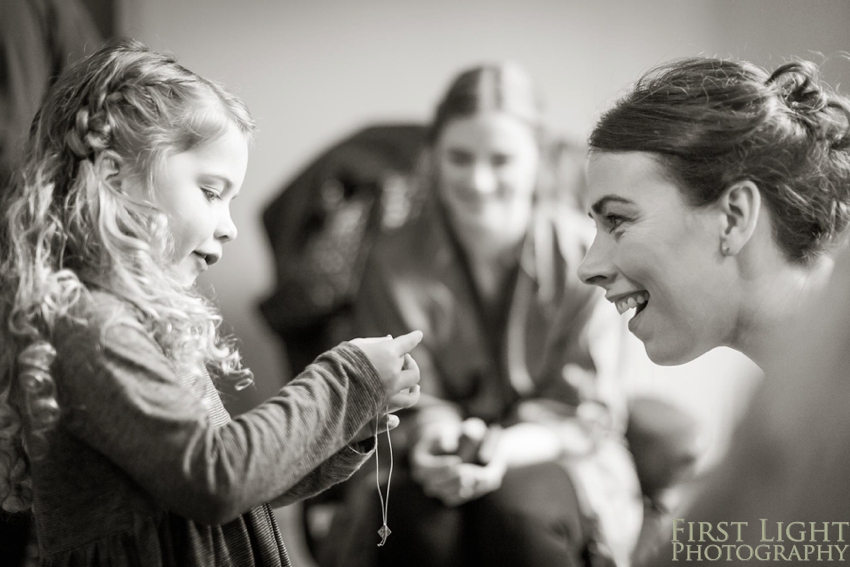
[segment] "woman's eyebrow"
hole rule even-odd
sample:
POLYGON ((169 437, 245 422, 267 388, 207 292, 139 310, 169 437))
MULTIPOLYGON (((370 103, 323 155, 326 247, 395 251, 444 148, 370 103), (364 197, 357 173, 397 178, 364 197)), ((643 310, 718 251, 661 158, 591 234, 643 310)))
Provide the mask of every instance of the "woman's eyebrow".
POLYGON ((615 195, 605 195, 592 204, 591 208, 592 212, 598 215, 602 213, 607 204, 613 202, 630 205, 634 204, 634 202, 626 198, 615 195))

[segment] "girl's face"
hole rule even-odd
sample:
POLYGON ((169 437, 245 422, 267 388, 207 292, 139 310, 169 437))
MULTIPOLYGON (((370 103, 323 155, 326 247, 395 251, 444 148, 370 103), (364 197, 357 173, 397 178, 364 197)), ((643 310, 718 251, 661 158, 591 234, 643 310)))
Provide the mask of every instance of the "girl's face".
POLYGON ((583 282, 603 287, 608 298, 622 314, 636 308, 628 327, 644 344, 650 359, 659 364, 680 364, 691 360, 717 346, 728 344, 735 321, 735 296, 730 273, 722 264, 721 243, 723 215, 716 206, 694 208, 686 203, 680 190, 665 174, 663 168, 651 154, 639 152, 619 153, 597 152, 591 155, 588 164, 588 198, 598 232, 578 272, 583 282))
POLYGON ((510 243, 519 240, 526 230, 537 182, 540 154, 534 132, 525 122, 507 113, 487 112, 448 121, 435 145, 435 155, 440 195, 452 221, 462 235, 482 244, 503 242, 510 243))
POLYGON ((167 215, 174 245, 171 259, 174 271, 186 285, 190 285, 211 265, 221 259, 223 245, 236 238, 237 231, 230 214, 230 204, 240 191, 246 173, 248 157, 248 140, 232 122, 222 136, 191 150, 166 157, 158 174, 155 191, 155 202, 167 215))

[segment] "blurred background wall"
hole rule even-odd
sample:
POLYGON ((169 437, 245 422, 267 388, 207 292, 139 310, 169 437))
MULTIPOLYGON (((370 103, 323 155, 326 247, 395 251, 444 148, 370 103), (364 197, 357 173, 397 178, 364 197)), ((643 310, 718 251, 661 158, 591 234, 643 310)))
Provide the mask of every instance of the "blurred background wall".
MULTIPOLYGON (((583 142, 597 116, 640 72, 666 59, 696 54, 740 57, 771 68, 792 57, 810 58, 822 64, 823 74, 832 85, 850 85, 850 62, 842 53, 850 47, 850 3, 845 0, 644 0, 597 0, 590 2, 563 0, 285 0, 115 0, 109 9, 116 33, 141 39, 155 49, 171 51, 190 69, 225 83, 246 100, 259 126, 245 184, 233 212, 240 234, 206 282, 214 287, 226 320, 244 343, 244 357, 255 372, 258 387, 231 407, 239 412, 273 393, 288 375, 279 342, 259 316, 256 304, 274 288, 272 257, 259 218, 264 207, 308 160, 329 144, 360 126, 379 120, 426 121, 449 79, 461 68, 484 60, 515 59, 538 78, 548 99, 551 129, 560 136, 583 142)), ((757 373, 739 354, 720 349, 685 367, 655 369, 641 386, 687 405, 704 421, 712 441, 722 440, 757 373)), ((308 564, 298 549, 298 536, 291 521, 283 527, 298 564, 308 564)))

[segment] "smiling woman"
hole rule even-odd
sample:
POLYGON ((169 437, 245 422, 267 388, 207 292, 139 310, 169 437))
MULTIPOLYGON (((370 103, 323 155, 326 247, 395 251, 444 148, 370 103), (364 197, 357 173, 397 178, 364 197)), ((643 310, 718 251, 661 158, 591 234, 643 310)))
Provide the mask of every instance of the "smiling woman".
MULTIPOLYGON (((765 369, 768 380, 735 437, 729 460, 707 485, 708 489, 685 514, 706 524, 733 521, 757 526, 760 519, 818 523, 847 517, 846 464, 833 456, 847 454, 845 433, 834 434, 826 424, 842 422, 846 410, 835 406, 830 393, 846 391, 846 374, 827 385, 822 346, 846 342, 846 324, 822 313, 834 255, 850 218, 850 101, 819 84, 816 66, 805 62, 785 64, 771 74, 746 62, 692 58, 667 64, 649 73, 601 119, 591 135, 587 193, 598 232, 578 272, 585 283, 600 286, 621 313, 636 308, 628 327, 643 343, 651 359, 662 364, 681 364, 723 344, 739 350, 765 369), (809 306, 820 296, 818 317, 813 319, 809 306), (816 330, 820 343, 815 349, 806 335, 816 330), (808 369, 795 360, 804 355, 808 369), (840 339, 830 339, 833 329, 840 339)), ((684 560, 668 547, 644 564, 655 567, 684 560)), ((829 304, 846 293, 846 256, 841 293, 833 281, 829 304)), ((688 563, 705 548, 691 546, 688 563)))
POLYGON ((794 321, 803 297, 822 285, 831 267, 830 250, 850 218, 848 135, 848 101, 819 85, 814 64, 790 62, 770 74, 748 63, 710 59, 690 59, 665 65, 646 75, 629 94, 604 115, 592 133, 588 173, 588 196, 598 233, 578 272, 585 283, 601 286, 620 310, 644 302, 628 325, 657 364, 683 364, 719 345, 736 348, 764 367, 782 329, 794 321))
POLYGON ((681 190, 672 182, 657 159, 649 153, 634 152, 620 153, 595 151, 588 164, 588 185, 593 217, 597 222, 597 235, 578 271, 585 282, 604 287, 608 300, 615 304, 621 314, 632 308, 636 309, 634 317, 629 321, 629 330, 645 343, 650 359, 659 364, 673 364, 686 362, 727 341, 725 335, 734 315, 730 311, 734 304, 726 295, 722 279, 727 274, 720 262, 717 232, 720 228, 720 219, 714 207, 694 208, 687 204, 681 190))

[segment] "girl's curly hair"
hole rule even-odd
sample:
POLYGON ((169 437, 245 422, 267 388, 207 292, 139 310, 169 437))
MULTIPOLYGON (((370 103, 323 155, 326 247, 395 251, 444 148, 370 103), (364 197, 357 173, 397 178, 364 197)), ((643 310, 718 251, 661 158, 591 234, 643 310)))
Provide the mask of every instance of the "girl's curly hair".
POLYGON ((152 196, 160 164, 167 156, 194 149, 221 135, 234 123, 249 140, 255 127, 245 105, 222 87, 185 69, 170 55, 153 52, 138 42, 126 40, 107 45, 67 70, 49 92, 33 122, 23 165, 12 185, 0 194, 0 321, 0 505, 9 512, 30 508, 28 460, 39 456, 42 436, 54 425, 60 413, 50 367, 54 353, 49 341, 56 320, 70 316, 93 289, 109 292, 135 307, 140 323, 177 366, 205 367, 216 377, 244 386, 251 381, 250 371, 242 368, 235 342, 219 333, 221 317, 206 297, 178 282, 167 267, 170 238, 165 214, 156 208, 152 196), (31 432, 29 447, 22 441, 22 425, 25 419, 31 432), (145 192, 131 191, 119 179, 131 179, 145 192))

